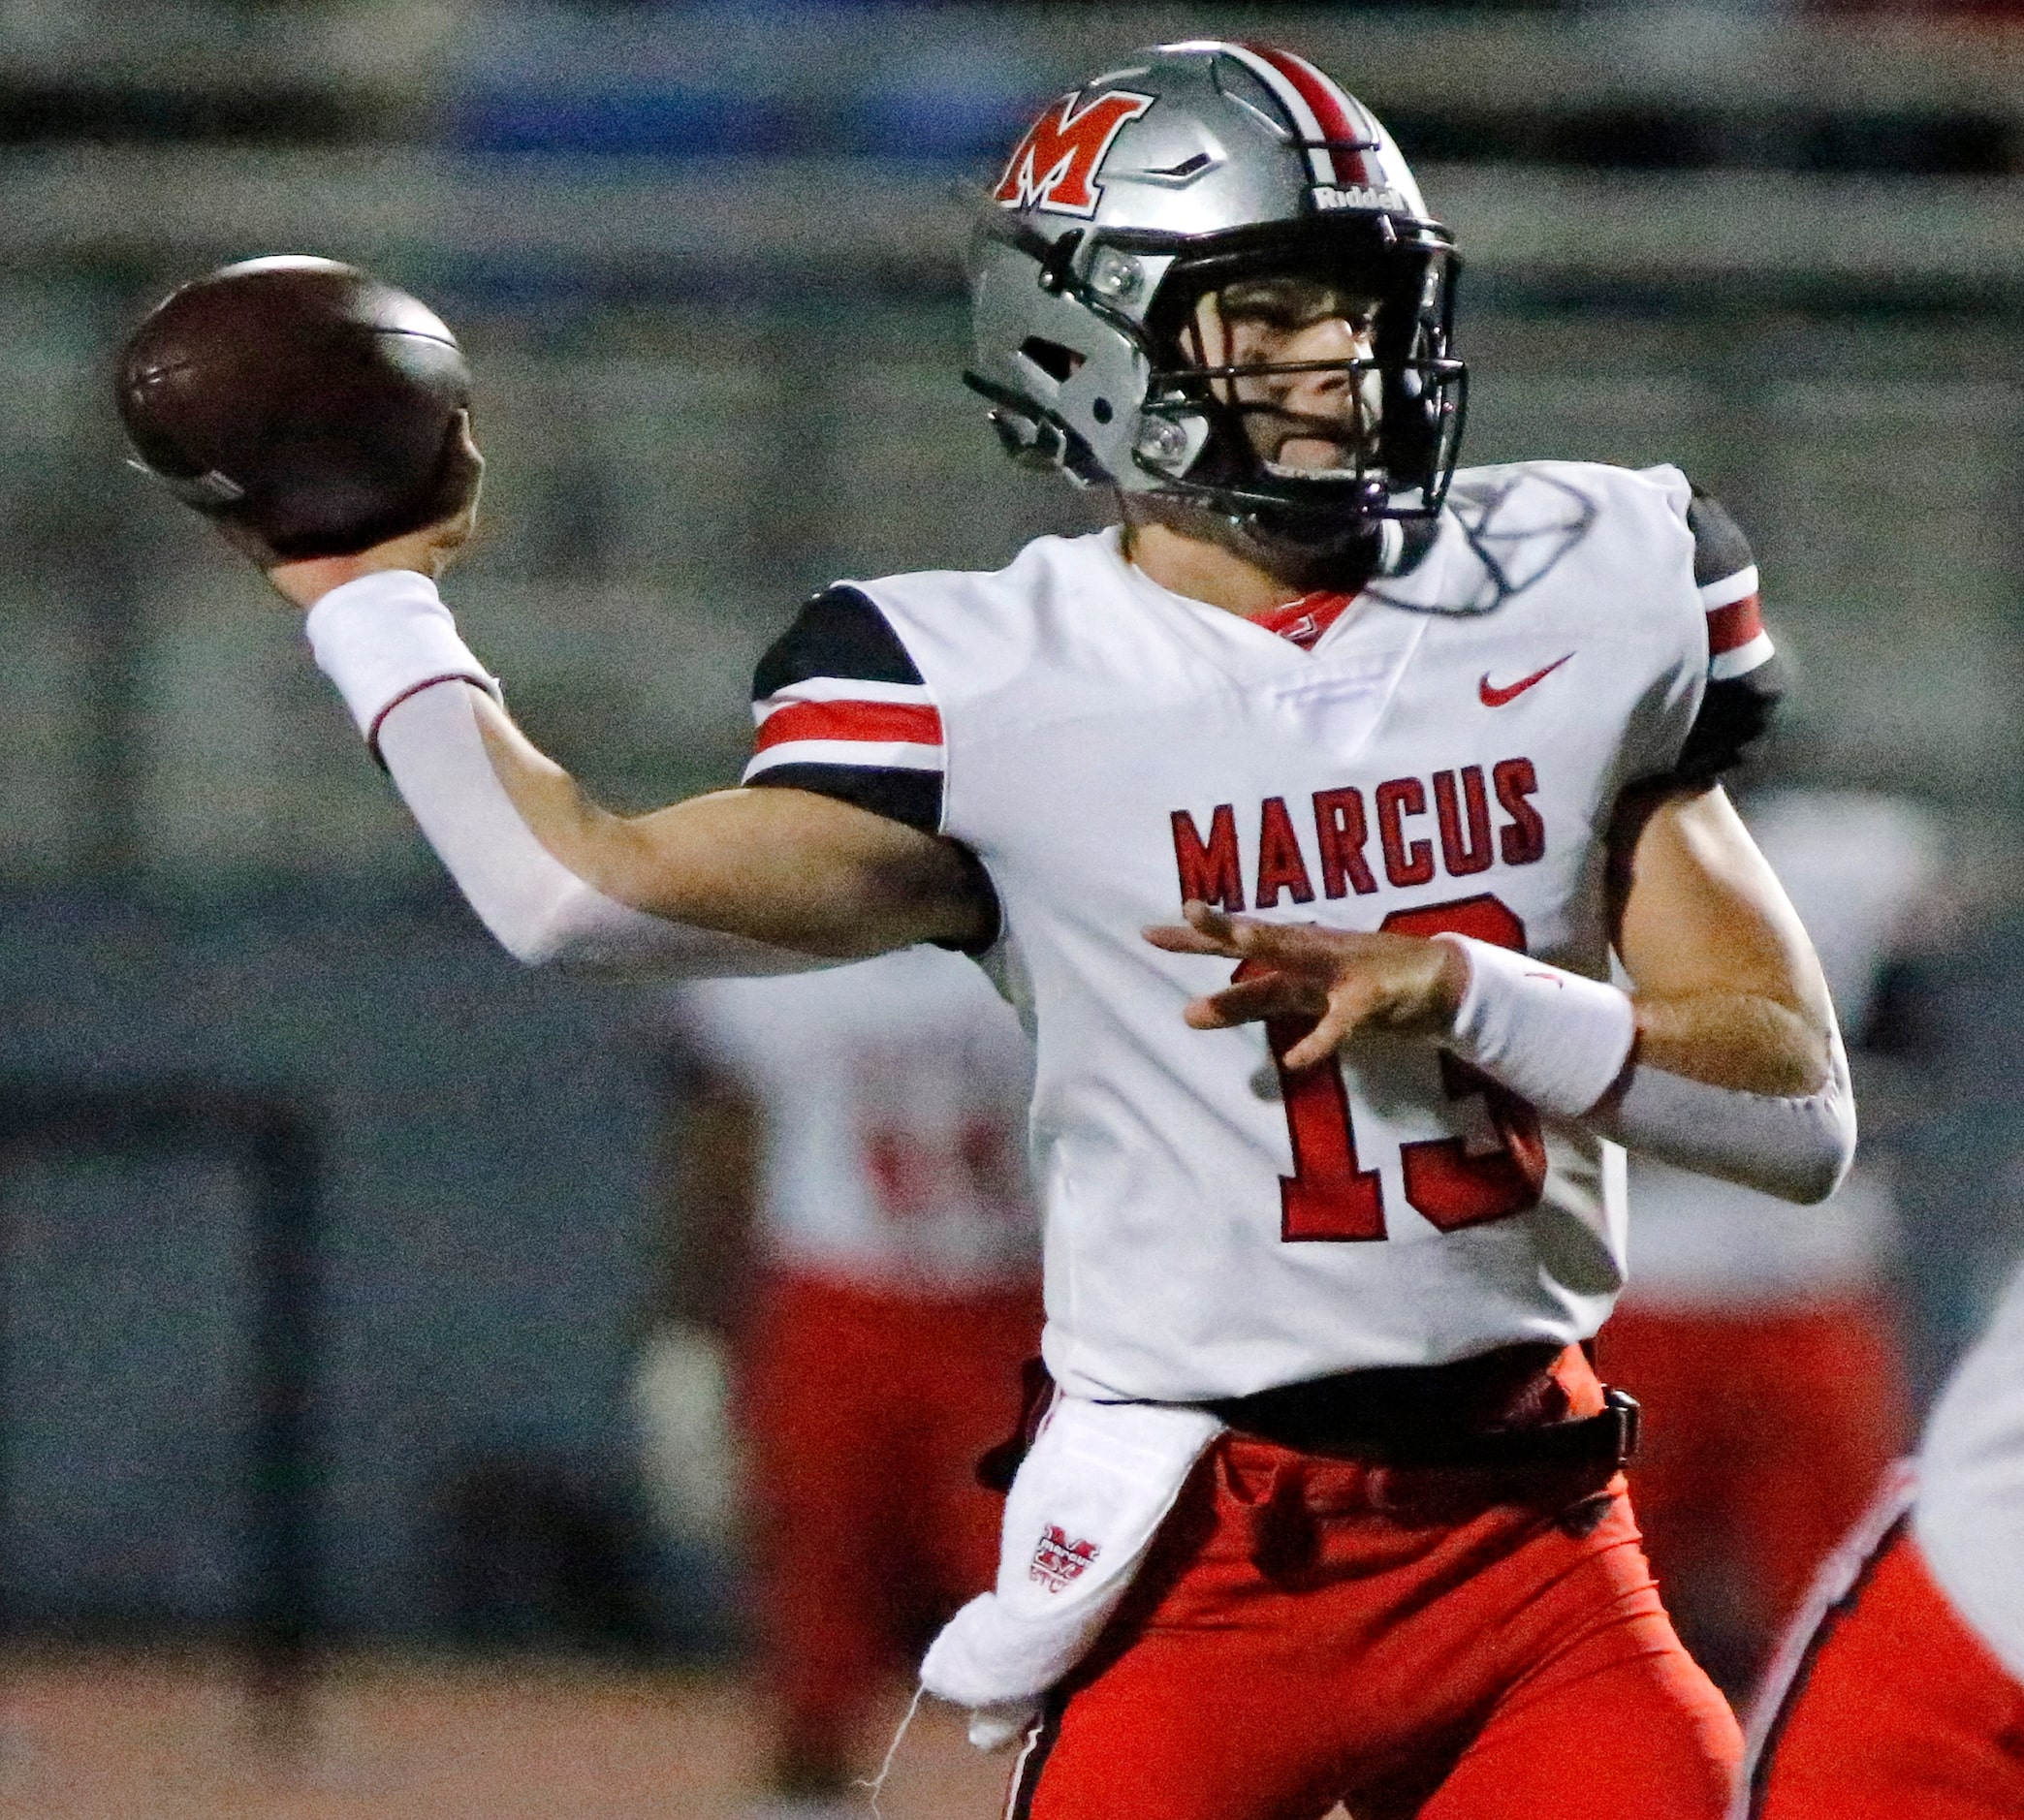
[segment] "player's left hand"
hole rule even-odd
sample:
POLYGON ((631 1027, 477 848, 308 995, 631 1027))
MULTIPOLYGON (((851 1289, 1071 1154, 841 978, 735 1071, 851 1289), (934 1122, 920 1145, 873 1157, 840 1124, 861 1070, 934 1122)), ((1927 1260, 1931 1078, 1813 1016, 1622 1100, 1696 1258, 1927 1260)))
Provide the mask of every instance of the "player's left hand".
POLYGON ((1260 971, 1188 1004, 1184 1017, 1191 1028, 1212 1029, 1278 1018, 1315 1019, 1314 1026, 1281 1057, 1288 1068, 1306 1068, 1326 1059, 1339 1045, 1362 1030, 1433 1038, 1450 1030, 1470 977, 1467 956, 1453 944, 1419 937, 1267 923, 1191 901, 1184 906, 1185 924, 1149 926, 1144 939, 1166 952, 1214 956, 1255 963, 1260 971))

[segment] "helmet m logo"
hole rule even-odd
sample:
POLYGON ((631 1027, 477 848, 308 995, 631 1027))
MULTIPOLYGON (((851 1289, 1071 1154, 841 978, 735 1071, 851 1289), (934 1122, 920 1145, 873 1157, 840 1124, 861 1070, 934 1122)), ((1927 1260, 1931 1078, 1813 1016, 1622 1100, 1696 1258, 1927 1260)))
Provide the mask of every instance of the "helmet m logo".
POLYGON ((1154 106, 1154 96, 1110 90, 1076 110, 1077 94, 1068 94, 1037 120, 1012 155, 994 198, 1007 208, 1036 208, 1087 218, 1094 215, 1102 191, 1095 178, 1121 129, 1154 106))

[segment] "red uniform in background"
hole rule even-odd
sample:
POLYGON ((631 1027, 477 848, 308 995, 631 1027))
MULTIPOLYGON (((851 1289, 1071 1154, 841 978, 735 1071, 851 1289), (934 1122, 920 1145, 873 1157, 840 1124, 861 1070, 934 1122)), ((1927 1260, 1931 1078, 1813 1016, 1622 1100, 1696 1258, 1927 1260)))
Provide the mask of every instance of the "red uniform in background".
POLYGON ((833 971, 785 979, 713 982, 683 992, 680 1036, 701 1071, 692 1214, 704 1215, 730 1177, 749 1177, 750 1300, 731 1312, 733 1415, 740 1444, 765 1669, 779 1710, 778 1812, 822 1814, 858 1769, 866 1702, 948 1614, 993 1580, 1001 1503, 975 1480, 976 1459, 1008 1432, 1018 1410, 1021 1363, 1039 1349, 1038 1228, 1023 1160, 1031 1066, 1026 1038, 974 965, 956 956, 917 950, 833 971), (727 1109, 756 1122, 744 1164, 722 1136, 727 1109))
POLYGON ((1774 1662, 1752 1717, 1750 1758, 1731 1820, 2000 1820, 2024 1812, 2024 1271, 2014 1275, 1986 1332, 1955 1371, 1928 1422, 1917 1462, 1898 1475, 1824 1569, 1774 1662))

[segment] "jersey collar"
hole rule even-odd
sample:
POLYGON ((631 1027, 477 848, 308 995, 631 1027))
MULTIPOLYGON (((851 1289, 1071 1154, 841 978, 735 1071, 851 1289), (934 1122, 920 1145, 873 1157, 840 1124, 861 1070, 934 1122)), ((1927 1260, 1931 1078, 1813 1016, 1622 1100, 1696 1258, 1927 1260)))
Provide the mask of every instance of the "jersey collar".
POLYGON ((1311 650, 1358 597, 1351 594, 1333 592, 1314 592, 1260 614, 1249 615, 1253 623, 1285 639, 1303 650, 1311 650))
MULTIPOLYGON (((1167 588, 1131 561, 1123 550, 1121 525, 1111 524, 1093 536, 1127 580, 1128 584, 1144 596, 1183 608, 1190 613, 1208 615, 1213 621, 1229 621, 1259 628, 1306 652, 1311 652, 1355 603, 1367 597, 1365 593, 1315 592, 1257 615, 1241 614, 1167 588)), ((1388 558, 1394 552, 1389 539, 1384 549, 1388 558)), ((1387 533, 1398 527, 1385 525, 1387 533)))

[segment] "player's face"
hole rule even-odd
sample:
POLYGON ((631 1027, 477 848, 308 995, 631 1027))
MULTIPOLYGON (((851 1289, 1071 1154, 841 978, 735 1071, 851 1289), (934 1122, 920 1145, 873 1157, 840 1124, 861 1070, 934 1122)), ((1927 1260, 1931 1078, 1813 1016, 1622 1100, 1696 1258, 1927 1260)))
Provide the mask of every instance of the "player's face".
POLYGON ((1195 334, 1204 365, 1237 367, 1318 365, 1308 371, 1240 374, 1214 381, 1220 396, 1240 406, 1252 448, 1269 470, 1289 475, 1316 476, 1353 470, 1375 453, 1382 383, 1374 365, 1353 369, 1343 363, 1373 361, 1377 303, 1338 281, 1286 274, 1241 281, 1205 296, 1196 306, 1195 334))

